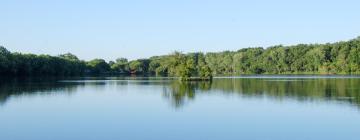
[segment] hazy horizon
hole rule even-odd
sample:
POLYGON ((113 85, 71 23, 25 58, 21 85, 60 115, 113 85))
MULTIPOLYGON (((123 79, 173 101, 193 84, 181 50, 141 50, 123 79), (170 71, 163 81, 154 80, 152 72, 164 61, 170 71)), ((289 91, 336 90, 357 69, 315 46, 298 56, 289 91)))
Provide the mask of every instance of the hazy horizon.
POLYGON ((357 12, 357 6, 360 2, 355 0, 333 1, 320 0, 315 2, 308 0, 294 2, 282 0, 268 1, 234 1, 230 0, 220 1, 169 1, 114 1, 108 0, 99 2, 93 1, 72 1, 68 0, 52 2, 41 0, 28 1, 14 0, 4 0, 0 9, 1 25, 0 44, 13 52, 56 55, 69 52, 77 55, 80 59, 87 60, 98 58, 102 58, 108 61, 121 57, 130 59, 147 58, 151 56, 165 55, 174 51, 189 52, 202 52, 235 51, 242 48, 253 47, 267 47, 280 44, 287 45, 293 45, 301 43, 323 43, 344 41, 355 38, 360 35, 360 16, 357 12))

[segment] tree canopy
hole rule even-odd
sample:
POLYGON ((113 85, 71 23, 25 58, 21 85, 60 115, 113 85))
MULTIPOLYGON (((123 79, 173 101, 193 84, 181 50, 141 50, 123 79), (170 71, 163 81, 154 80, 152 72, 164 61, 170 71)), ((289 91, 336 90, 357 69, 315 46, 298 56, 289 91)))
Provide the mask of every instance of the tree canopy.
POLYGON ((257 47, 255 48, 244 48, 237 51, 228 51, 213 53, 187 53, 175 52, 169 55, 157 56, 151 57, 147 59, 129 60, 125 58, 119 58, 114 61, 107 62, 102 59, 96 59, 89 61, 80 60, 77 56, 69 53, 56 56, 13 53, 0 45, 0 75, 24 75, 22 76, 37 75, 66 76, 88 74, 127 74, 156 75, 187 78, 193 77, 208 78, 214 75, 228 75, 251 74, 360 74, 360 37, 347 41, 323 44, 301 44, 290 46, 279 45, 266 48, 257 47))

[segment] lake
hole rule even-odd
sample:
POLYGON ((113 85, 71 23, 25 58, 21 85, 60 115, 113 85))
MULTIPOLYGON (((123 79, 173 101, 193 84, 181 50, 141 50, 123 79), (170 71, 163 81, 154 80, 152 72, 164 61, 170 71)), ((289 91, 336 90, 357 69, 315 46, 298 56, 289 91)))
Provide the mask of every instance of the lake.
POLYGON ((139 140, 238 140, 243 139, 254 140, 360 140, 360 77, 354 76, 255 76, 223 77, 217 77, 211 82, 180 82, 171 78, 102 77, 84 77, 67 79, 49 78, 15 79, 3 79, 0 83, 0 140, 139 140))

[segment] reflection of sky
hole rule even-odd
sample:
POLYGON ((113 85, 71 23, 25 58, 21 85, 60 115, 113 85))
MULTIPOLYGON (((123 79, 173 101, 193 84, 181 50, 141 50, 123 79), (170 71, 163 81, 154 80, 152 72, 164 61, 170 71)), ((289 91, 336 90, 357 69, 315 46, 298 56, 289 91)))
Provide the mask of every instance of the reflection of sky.
MULTIPOLYGON (((0 139, 24 139, 28 140, 49 139, 53 140, 62 139, 102 139, 106 140, 121 139, 184 139, 188 140, 211 139, 301 139, 313 140, 324 139, 330 140, 341 139, 353 139, 357 137, 360 124, 360 112, 353 107, 332 102, 300 102, 289 99, 275 100, 265 96, 254 98, 248 98, 240 96, 223 94, 221 90, 201 91, 196 96, 194 101, 190 102, 183 108, 175 109, 169 106, 168 99, 161 97, 164 85, 148 84, 137 84, 129 82, 129 84, 115 84, 95 85, 91 84, 78 87, 71 96, 63 94, 50 94, 53 96, 20 96, 10 99, 4 106, 0 107, 0 139), (204 94, 209 92, 213 94, 204 94)), ((62 90, 48 92, 63 92, 62 90)))

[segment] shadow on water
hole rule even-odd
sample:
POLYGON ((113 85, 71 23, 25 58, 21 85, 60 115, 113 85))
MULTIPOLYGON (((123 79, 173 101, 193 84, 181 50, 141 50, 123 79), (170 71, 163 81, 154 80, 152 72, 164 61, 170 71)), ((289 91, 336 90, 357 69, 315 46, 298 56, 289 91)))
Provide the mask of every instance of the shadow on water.
POLYGON ((314 101, 323 102, 346 103, 359 108, 360 106, 360 79, 304 79, 258 79, 248 78, 246 79, 217 79, 212 82, 174 82, 169 85, 164 87, 164 96, 170 100, 175 108, 181 107, 182 106, 190 101, 195 100, 195 97, 200 94, 208 94, 221 93, 221 95, 237 95, 243 98, 266 98, 274 100, 295 100, 301 102, 316 102, 314 101))
POLYGON ((62 83, 58 82, 58 78, 48 77, 35 77, 33 78, 1 78, 0 81, 0 105, 2 105, 11 97, 32 96, 41 95, 41 96, 57 94, 73 94, 76 90, 78 88, 84 84, 80 83, 62 83), (60 91, 62 92, 57 92, 60 91))
POLYGON ((0 105, 4 104, 10 97, 16 97, 36 95, 67 94, 74 94, 78 88, 81 88, 85 86, 96 86, 103 89, 106 85, 143 85, 141 86, 149 85, 163 87, 162 94, 166 99, 170 101, 174 108, 178 108, 191 101, 196 101, 196 96, 201 96, 202 94, 235 95, 244 98, 267 98, 273 100, 287 100, 289 99, 301 102, 307 102, 316 101, 325 102, 344 103, 360 108, 360 79, 356 78, 308 78, 304 79, 300 78, 289 78, 277 78, 273 79, 269 78, 223 78, 215 79, 211 82, 180 82, 176 80, 167 79, 151 79, 147 78, 143 79, 105 78, 100 79, 92 78, 76 80, 72 79, 68 81, 54 78, 33 78, 29 79, 0 79, 0 105))
POLYGON ((195 99, 196 94, 200 94, 199 93, 201 90, 202 92, 211 90, 211 82, 207 81, 192 82, 188 82, 172 81, 168 86, 164 86, 163 90, 163 94, 165 98, 169 99, 174 107, 177 108, 181 107, 182 106, 187 102, 195 99))

